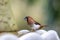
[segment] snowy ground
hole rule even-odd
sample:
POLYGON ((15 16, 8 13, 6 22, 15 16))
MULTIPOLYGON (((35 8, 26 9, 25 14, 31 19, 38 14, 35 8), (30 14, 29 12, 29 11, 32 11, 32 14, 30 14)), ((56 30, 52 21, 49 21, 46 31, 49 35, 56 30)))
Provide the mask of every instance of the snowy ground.
POLYGON ((38 30, 34 32, 30 32, 29 30, 21 30, 16 33, 19 35, 17 35, 10 33, 1 33, 0 38, 0 40, 60 40, 58 34, 55 30, 48 30, 50 31, 42 30, 38 30))

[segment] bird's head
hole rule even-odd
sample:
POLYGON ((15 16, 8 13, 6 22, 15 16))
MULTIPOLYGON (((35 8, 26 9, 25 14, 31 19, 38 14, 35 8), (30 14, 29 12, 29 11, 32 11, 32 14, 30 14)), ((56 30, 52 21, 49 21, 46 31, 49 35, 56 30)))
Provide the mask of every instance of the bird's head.
POLYGON ((35 21, 32 17, 28 16, 27 16, 23 19, 26 20, 29 25, 35 23, 35 21))
POLYGON ((30 16, 26 16, 27 17, 23 17, 25 18, 23 19, 27 21, 29 17, 30 16))

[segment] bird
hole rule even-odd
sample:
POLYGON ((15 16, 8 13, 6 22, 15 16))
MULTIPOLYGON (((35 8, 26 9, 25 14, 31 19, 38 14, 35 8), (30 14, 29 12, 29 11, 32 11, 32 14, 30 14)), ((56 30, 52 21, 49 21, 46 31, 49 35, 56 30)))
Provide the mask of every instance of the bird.
POLYGON ((35 31, 43 28, 44 26, 39 23, 36 21, 30 16, 27 16, 23 18, 27 21, 27 23, 31 28, 32 31, 35 31))

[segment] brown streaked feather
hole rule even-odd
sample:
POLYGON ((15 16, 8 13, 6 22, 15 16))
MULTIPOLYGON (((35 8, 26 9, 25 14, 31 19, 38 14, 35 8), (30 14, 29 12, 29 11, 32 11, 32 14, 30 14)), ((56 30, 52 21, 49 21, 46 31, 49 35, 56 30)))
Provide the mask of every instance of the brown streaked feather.
POLYGON ((41 29, 45 26, 40 26, 39 30, 40 29, 41 29))
POLYGON ((42 25, 40 23, 36 22, 34 23, 37 25, 42 25))
POLYGON ((39 29, 41 29, 45 27, 48 27, 48 25, 41 25, 39 29))
POLYGON ((32 17, 28 16, 27 23, 30 25, 34 23, 35 23, 35 21, 32 17))

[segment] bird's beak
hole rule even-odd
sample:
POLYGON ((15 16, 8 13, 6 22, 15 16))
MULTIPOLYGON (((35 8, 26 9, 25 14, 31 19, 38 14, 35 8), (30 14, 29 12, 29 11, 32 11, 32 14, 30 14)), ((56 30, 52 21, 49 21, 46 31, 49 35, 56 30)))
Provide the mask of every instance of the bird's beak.
POLYGON ((28 19, 24 18, 25 21, 28 19))

